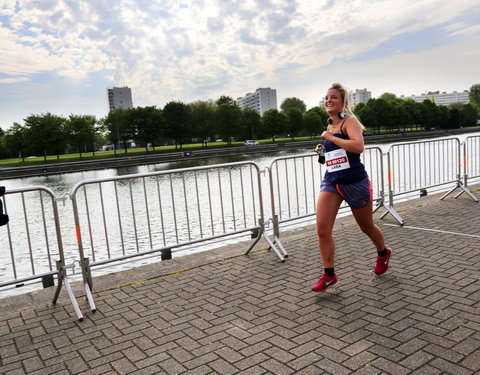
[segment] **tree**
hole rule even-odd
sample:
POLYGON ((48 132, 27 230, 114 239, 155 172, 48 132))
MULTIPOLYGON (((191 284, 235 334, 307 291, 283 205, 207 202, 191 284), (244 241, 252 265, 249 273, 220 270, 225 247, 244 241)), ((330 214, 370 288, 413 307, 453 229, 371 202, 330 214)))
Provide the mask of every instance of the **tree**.
POLYGON ((326 125, 328 121, 329 117, 329 116, 326 110, 322 105, 322 107, 318 106, 315 106, 311 108, 306 112, 310 112, 313 111, 319 115, 322 120, 322 123, 323 127, 321 127, 326 129, 326 125))
POLYGON ((67 142, 78 151, 80 155, 80 160, 82 157, 82 152, 87 150, 87 144, 94 152, 94 144, 96 131, 95 127, 96 121, 95 117, 90 115, 75 115, 71 114, 65 123, 65 133, 67 137, 67 142))
POLYGON ((304 129, 303 115, 301 111, 297 108, 293 107, 286 111, 287 121, 287 129, 286 129, 292 139, 293 139, 304 129))
POLYGON ((480 111, 480 84, 475 84, 471 86, 469 92, 469 103, 475 107, 480 111))
POLYGON ((398 128, 397 115, 397 109, 395 103, 380 98, 378 99, 370 99, 367 103, 365 109, 359 111, 359 115, 364 126, 374 129, 379 133, 381 128, 391 131, 396 128, 398 128))
POLYGON ((155 145, 160 136, 164 131, 164 121, 162 111, 154 106, 149 106, 145 107, 137 107, 128 111, 127 115, 128 117, 128 121, 132 124, 135 129, 135 140, 142 142, 147 152, 149 151, 148 145, 151 144, 154 150, 155 149, 155 145))
POLYGON ((6 131, 4 136, 3 141, 4 146, 9 153, 13 155, 17 155, 22 158, 22 161, 25 161, 24 146, 25 142, 24 137, 25 139, 25 128, 15 121, 12 126, 6 131))
POLYGON ((210 101, 198 101, 189 104, 191 114, 192 126, 192 131, 194 136, 201 138, 202 142, 202 146, 207 146, 209 138, 214 138, 215 132, 215 109, 214 104, 210 101))
POLYGON ((395 94, 391 93, 384 93, 378 98, 388 101, 395 101, 397 100, 397 96, 395 94))
POLYGON ((63 118, 49 113, 41 115, 31 115, 25 119, 24 118, 26 133, 26 145, 31 152, 38 154, 43 154, 45 162, 47 155, 57 155, 57 159, 59 159, 59 155, 65 152, 66 145, 64 127, 66 120, 63 118))
POLYGON ((165 133, 166 137, 172 139, 174 142, 176 150, 179 144, 181 149, 185 139, 191 139, 191 115, 190 108, 182 102, 178 101, 170 101, 163 107, 163 114, 165 121, 165 133))
POLYGON ((134 125, 129 121, 128 114, 129 109, 117 108, 109 112, 109 113, 104 121, 104 124, 107 131, 107 136, 114 146, 114 155, 116 155, 116 151, 119 143, 123 143, 125 154, 127 153, 127 141, 134 139, 136 137, 136 133, 134 125))
POLYGON ((447 124, 447 128, 450 129, 455 129, 460 127, 461 121, 461 117, 460 110, 453 108, 454 109, 449 109, 449 118, 447 124))
POLYGON ((231 97, 223 95, 216 101, 216 105, 218 106, 225 105, 235 105, 235 101, 231 97))
POLYGON ((425 129, 429 129, 433 128, 440 127, 443 122, 441 117, 441 113, 437 105, 432 101, 426 98, 421 104, 421 109, 420 113, 422 114, 423 120, 423 126, 425 129))
POLYGON ((304 113, 306 110, 306 106, 304 102, 302 100, 295 97, 291 97, 293 98, 288 98, 284 99, 280 107, 283 112, 288 112, 288 110, 292 108, 296 108, 300 110, 301 113, 304 113))
POLYGON ((243 139, 251 139, 255 140, 259 135, 260 130, 261 132, 261 115, 255 110, 247 107, 242 109, 242 115, 241 120, 242 124, 241 128, 244 130, 243 139))
POLYGON ((282 112, 280 112, 276 109, 270 109, 265 112, 262 117, 262 126, 266 134, 272 138, 273 142, 275 142, 275 137, 280 134, 284 133, 287 127, 288 120, 286 115, 282 112))
POLYGON ((307 134, 312 138, 315 134, 319 134, 324 130, 326 121, 324 121, 318 112, 310 109, 304 115, 304 127, 307 134))
POLYGON ((217 132, 222 138, 227 139, 228 144, 231 144, 232 138, 236 136, 241 137, 244 132, 241 127, 242 124, 241 119, 241 109, 235 103, 232 99, 228 97, 222 96, 217 102, 216 114, 216 118, 217 132))
POLYGON ((413 128, 417 129, 419 125, 420 112, 419 109, 419 104, 412 99, 406 99, 401 101, 398 112, 402 114, 403 123, 406 128, 413 128))
POLYGON ((479 113, 478 109, 471 104, 464 104, 460 110, 461 118, 461 126, 464 127, 471 126, 475 126, 478 118, 478 113, 479 113))
POLYGON ((377 99, 372 98, 368 100, 367 104, 359 103, 355 108, 355 112, 360 121, 366 128, 371 130, 374 133, 380 133, 381 124, 376 114, 374 109, 375 105, 377 99))

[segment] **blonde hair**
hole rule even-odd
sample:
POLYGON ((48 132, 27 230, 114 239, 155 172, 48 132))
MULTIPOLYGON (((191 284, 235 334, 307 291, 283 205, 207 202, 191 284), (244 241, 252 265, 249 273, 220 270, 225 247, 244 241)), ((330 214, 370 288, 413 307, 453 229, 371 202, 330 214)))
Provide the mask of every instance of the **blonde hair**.
MULTIPOLYGON (((365 129, 364 125, 360 122, 353 112, 348 103, 348 92, 347 90, 344 86, 339 83, 333 83, 329 89, 326 91, 331 90, 335 90, 339 92, 343 103, 343 109, 342 111, 348 115, 354 117, 357 121, 362 131, 366 130, 365 129)), ((331 126, 330 123, 327 127, 327 130, 331 131, 330 130, 331 126)))

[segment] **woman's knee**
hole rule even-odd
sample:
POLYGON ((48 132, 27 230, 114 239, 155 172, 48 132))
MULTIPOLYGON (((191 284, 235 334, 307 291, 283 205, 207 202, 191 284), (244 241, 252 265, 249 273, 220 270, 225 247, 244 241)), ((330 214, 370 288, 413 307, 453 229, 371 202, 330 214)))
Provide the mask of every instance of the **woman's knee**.
POLYGON ((374 234, 380 230, 375 224, 359 224, 359 226, 362 232, 369 236, 374 234))
POLYGON ((317 234, 320 239, 333 237, 332 236, 332 232, 329 228, 325 228, 327 227, 322 225, 317 225, 317 234))

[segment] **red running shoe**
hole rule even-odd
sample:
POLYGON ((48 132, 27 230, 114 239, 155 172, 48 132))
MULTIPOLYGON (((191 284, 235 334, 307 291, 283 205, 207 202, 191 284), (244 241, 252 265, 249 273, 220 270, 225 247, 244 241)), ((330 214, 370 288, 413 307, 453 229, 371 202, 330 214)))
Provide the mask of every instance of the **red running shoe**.
POLYGON ((322 292, 326 290, 329 287, 337 283, 337 277, 335 273, 333 277, 329 277, 326 273, 323 273, 320 278, 318 282, 312 286, 312 291, 318 292, 322 292))
POLYGON ((392 252, 392 248, 386 248, 387 252, 387 255, 383 257, 378 257, 377 256, 376 265, 373 272, 377 275, 381 275, 385 273, 388 269, 389 267, 389 260, 391 256, 392 252))

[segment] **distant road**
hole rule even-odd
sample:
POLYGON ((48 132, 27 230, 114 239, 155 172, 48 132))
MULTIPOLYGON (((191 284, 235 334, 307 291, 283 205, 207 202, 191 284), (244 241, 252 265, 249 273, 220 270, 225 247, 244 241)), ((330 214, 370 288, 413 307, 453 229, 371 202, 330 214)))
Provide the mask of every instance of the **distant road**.
MULTIPOLYGON (((196 159, 227 156, 250 153, 272 152, 295 148, 301 150, 312 150, 319 141, 318 138, 310 141, 288 142, 275 143, 251 146, 243 146, 224 148, 187 151, 176 151, 165 153, 157 153, 145 155, 117 156, 113 158, 68 162, 39 164, 28 166, 0 168, 0 179, 6 179, 76 172, 89 170, 114 168, 171 162, 188 159, 196 159)), ((404 141, 412 141, 420 139, 439 137, 480 131, 480 128, 469 128, 465 129, 443 130, 423 132, 408 132, 396 134, 378 135, 373 135, 365 136, 366 144, 385 143, 404 141)))

